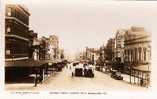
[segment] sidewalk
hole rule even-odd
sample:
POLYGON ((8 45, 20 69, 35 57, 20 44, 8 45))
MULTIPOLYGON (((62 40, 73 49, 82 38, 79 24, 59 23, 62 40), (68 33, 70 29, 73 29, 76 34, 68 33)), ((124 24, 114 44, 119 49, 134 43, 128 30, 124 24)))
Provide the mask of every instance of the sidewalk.
MULTIPOLYGON (((131 84, 130 81, 130 75, 126 74, 121 74, 121 75, 123 78, 122 82, 125 83, 126 83, 133 86, 142 87, 137 83, 139 83, 138 81, 138 77, 137 79, 136 77, 134 81, 134 77, 131 76, 131 84)), ((105 71, 98 71, 101 72, 109 76, 112 74, 109 72, 105 73, 105 71)))
MULTIPOLYGON (((129 83, 129 84, 137 86, 142 87, 140 84, 140 78, 139 80, 136 76, 135 79, 132 75, 131 78, 131 84, 130 81, 130 75, 124 74, 122 74, 123 78, 123 80, 129 83)), ((149 85, 145 85, 147 86, 142 86, 148 88, 151 86, 149 85)))

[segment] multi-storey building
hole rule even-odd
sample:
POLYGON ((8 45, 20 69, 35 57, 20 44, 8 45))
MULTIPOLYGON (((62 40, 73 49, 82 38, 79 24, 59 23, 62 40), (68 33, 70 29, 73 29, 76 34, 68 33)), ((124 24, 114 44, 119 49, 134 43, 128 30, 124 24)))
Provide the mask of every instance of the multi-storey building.
POLYGON ((86 51, 86 59, 90 61, 88 62, 92 62, 90 63, 95 64, 99 57, 99 50, 94 48, 88 48, 87 46, 86 51))
POLYGON ((115 46, 115 39, 114 38, 110 38, 107 43, 105 51, 106 53, 106 60, 111 61, 112 61, 113 57, 114 59, 115 46))
POLYGON ((58 59, 59 57, 59 40, 57 36, 55 35, 51 35, 49 38, 49 43, 50 57, 52 59, 58 59))
POLYGON ((39 53, 40 59, 49 59, 50 57, 48 52, 49 50, 49 38, 42 36, 40 39, 40 46, 39 53))
POLYGON ((136 67, 142 64, 146 64, 150 62, 151 56, 151 48, 150 41, 151 43, 150 34, 145 31, 143 27, 131 27, 131 29, 126 32, 125 37, 125 62, 130 64, 134 64, 135 68, 136 67))
MULTIPOLYGON (((151 54, 151 44, 150 44, 151 42, 150 33, 146 32, 144 28, 142 27, 131 27, 131 29, 127 30, 125 34, 125 65, 128 70, 129 68, 130 74, 131 75, 135 75, 133 76, 138 78, 138 83, 140 79, 140 85, 143 85, 144 81, 144 79, 148 86, 149 82, 150 78, 149 79, 149 74, 151 70, 150 68, 151 54)), ((134 83, 136 79, 134 77, 134 83)), ((130 81, 131 83, 131 80, 130 81)))
POLYGON ((124 63, 124 35, 126 30, 122 29, 121 29, 116 32, 115 43, 115 58, 118 59, 120 63, 124 63))
POLYGON ((29 54, 28 56, 29 50, 28 52, 29 46, 30 37, 29 30, 29 19, 30 13, 29 13, 27 8, 23 6, 19 5, 7 4, 9 5, 6 5, 5 22, 5 53, 6 60, 15 60, 28 59, 29 54))
POLYGON ((29 58, 32 58, 33 57, 34 47, 35 41, 34 43, 35 40, 33 39, 36 39, 38 35, 37 36, 37 32, 36 34, 33 30, 29 30, 29 58))

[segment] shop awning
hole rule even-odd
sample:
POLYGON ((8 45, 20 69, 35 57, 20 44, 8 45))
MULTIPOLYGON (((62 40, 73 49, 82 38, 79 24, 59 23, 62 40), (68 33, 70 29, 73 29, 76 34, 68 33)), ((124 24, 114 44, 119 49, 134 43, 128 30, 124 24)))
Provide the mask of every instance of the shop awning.
POLYGON ((150 65, 148 64, 146 65, 142 65, 134 67, 133 68, 133 69, 141 71, 150 72, 151 70, 150 65))

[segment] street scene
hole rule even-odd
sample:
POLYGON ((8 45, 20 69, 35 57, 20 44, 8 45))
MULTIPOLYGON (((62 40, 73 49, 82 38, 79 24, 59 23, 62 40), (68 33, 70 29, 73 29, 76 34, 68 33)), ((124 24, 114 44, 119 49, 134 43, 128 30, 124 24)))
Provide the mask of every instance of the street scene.
POLYGON ((116 80, 111 78, 109 74, 105 74, 101 72, 96 71, 94 72, 95 76, 94 78, 78 77, 72 77, 70 69, 65 68, 62 72, 58 73, 57 72, 52 75, 41 84, 41 83, 36 87, 35 88, 33 83, 23 83, 17 84, 13 83, 9 85, 8 83, 6 86, 6 90, 15 91, 13 90, 19 91, 17 90, 28 91, 26 90, 37 91, 41 90, 44 91, 106 91, 104 92, 113 91, 125 91, 123 90, 130 91, 135 92, 135 91, 139 92, 140 91, 147 91, 148 89, 144 87, 140 87, 136 85, 132 84, 129 84, 129 76, 127 75, 123 75, 124 79, 123 81, 121 80, 116 80))
POLYGON ((134 92, 139 91, 147 91, 151 86, 151 34, 149 29, 148 20, 146 18, 150 13, 136 14, 142 10, 149 10, 148 8, 133 6, 121 6, 98 3, 94 4, 90 2, 86 3, 80 3, 71 5, 70 3, 61 3, 51 2, 50 4, 44 3, 42 6, 34 3, 29 5, 29 3, 23 4, 6 4, 5 7, 5 90, 12 91, 84 91, 130 91, 134 92), (118 12, 122 16, 116 16, 118 12), (130 15, 135 14, 134 17, 130 15), (124 16, 128 16, 125 19, 124 16))

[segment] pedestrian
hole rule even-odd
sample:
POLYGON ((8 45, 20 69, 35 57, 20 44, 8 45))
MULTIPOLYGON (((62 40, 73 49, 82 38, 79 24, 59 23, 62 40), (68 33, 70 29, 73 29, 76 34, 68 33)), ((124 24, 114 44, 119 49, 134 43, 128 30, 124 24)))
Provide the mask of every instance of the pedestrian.
POLYGON ((72 78, 75 74, 75 67, 71 65, 70 64, 70 68, 72 73, 72 78))
POLYGON ((36 48, 33 53, 33 59, 36 60, 38 59, 37 52, 36 48))
POLYGON ((143 86, 143 79, 140 80, 140 85, 143 86))

